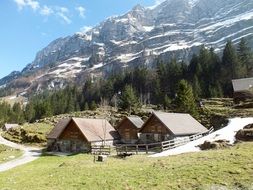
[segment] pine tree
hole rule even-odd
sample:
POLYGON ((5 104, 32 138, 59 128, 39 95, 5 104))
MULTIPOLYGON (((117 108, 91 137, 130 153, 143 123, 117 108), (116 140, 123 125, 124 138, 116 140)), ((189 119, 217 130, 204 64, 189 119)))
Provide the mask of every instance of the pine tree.
POLYGON ((12 110, 12 119, 11 117, 12 122, 19 123, 23 123, 24 121, 24 116, 22 108, 21 109, 21 104, 19 103, 14 103, 12 110))
POLYGON ((89 106, 87 102, 85 102, 84 109, 82 110, 89 110, 89 106))
POLYGON ((228 41, 224 50, 222 60, 222 65, 224 66, 228 66, 228 68, 231 73, 230 75, 228 74, 230 78, 228 79, 234 79, 238 78, 243 77, 245 71, 243 66, 240 62, 238 58, 236 50, 231 41, 228 41))
POLYGON ((24 112, 25 116, 25 119, 29 122, 33 122, 35 117, 35 112, 34 107, 31 101, 30 104, 29 102, 25 108, 25 114, 24 112))
POLYGON ((232 87, 231 80, 234 79, 240 78, 243 74, 242 69, 243 68, 241 65, 239 60, 238 59, 236 51, 231 41, 228 41, 223 52, 221 70, 221 82, 222 80, 225 95, 230 96, 232 95, 232 87))
POLYGON ((130 114, 134 111, 140 107, 140 104, 138 99, 136 95, 136 93, 133 88, 129 85, 126 85, 120 97, 119 103, 119 107, 124 110, 128 111, 130 114))
POLYGON ((170 108, 172 102, 170 98, 166 95, 165 94, 164 101, 164 109, 170 108))
POLYGON ((200 98, 202 93, 201 87, 198 79, 196 75, 193 77, 193 84, 192 85, 194 96, 196 100, 200 98))
POLYGON ((96 110, 97 109, 97 105, 95 101, 92 101, 89 107, 90 107, 90 110, 96 110))
POLYGON ((178 85, 177 94, 177 98, 176 96, 175 102, 178 111, 184 113, 189 113, 194 116, 196 116, 198 115, 197 108, 195 102, 194 96, 193 94, 191 85, 185 80, 181 80, 178 85))
POLYGON ((248 45, 246 40, 244 39, 246 38, 242 38, 238 46, 237 53, 238 51, 238 57, 241 63, 242 68, 244 77, 249 77, 253 76, 252 74, 253 70, 253 56, 251 50, 251 49, 248 45))

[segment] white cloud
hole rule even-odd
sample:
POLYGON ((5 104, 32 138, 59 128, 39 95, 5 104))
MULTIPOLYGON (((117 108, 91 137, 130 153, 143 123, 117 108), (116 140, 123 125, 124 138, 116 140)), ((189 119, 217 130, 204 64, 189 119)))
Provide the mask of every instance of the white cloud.
POLYGON ((152 6, 148 7, 148 8, 152 9, 156 7, 163 2, 167 0, 155 0, 154 2, 156 3, 152 6))
POLYGON ((19 10, 22 10, 26 5, 25 1, 23 0, 14 0, 14 1, 17 5, 19 10))
POLYGON ((39 9, 40 7, 39 2, 34 0, 14 0, 14 1, 17 5, 19 10, 21 10, 25 7, 29 7, 33 9, 35 11, 39 9))
MULTIPOLYGON (((50 7, 46 5, 40 5, 38 1, 34 0, 13 0, 17 5, 19 10, 21 10, 26 7, 30 8, 38 13, 43 16, 48 16, 52 15, 59 18, 64 21, 64 23, 70 24, 73 21, 70 19, 71 15, 69 9, 65 7, 53 6, 50 7)), ((85 9, 80 7, 79 6, 79 10, 80 16, 84 16, 85 9)))
POLYGON ((68 8, 64 7, 57 7, 57 13, 56 14, 62 19, 63 19, 64 22, 68 24, 69 24, 73 21, 69 18, 68 14, 69 12, 68 8))
POLYGON ((39 8, 40 6, 38 1, 30 0, 26 0, 27 5, 29 6, 34 10, 40 9, 39 8))
POLYGON ((85 13, 86 9, 84 7, 80 6, 78 7, 76 7, 76 9, 79 13, 79 16, 83 18, 85 18, 85 13))
POLYGON ((82 26, 84 27, 80 28, 80 31, 83 33, 85 33, 92 29, 92 26, 82 26))
POLYGON ((68 13, 69 12, 68 8, 64 7, 59 7, 60 12, 64 13, 68 13))
POLYGON ((41 7, 40 13, 41 15, 48 16, 54 13, 54 11, 52 10, 53 9, 47 6, 45 4, 42 9, 41 7))
POLYGON ((69 24, 73 21, 70 20, 70 18, 67 18, 69 17, 60 12, 58 12, 57 15, 61 18, 68 24, 69 24))
POLYGON ((157 5, 158 5, 165 1, 166 0, 156 0, 155 3, 157 5))

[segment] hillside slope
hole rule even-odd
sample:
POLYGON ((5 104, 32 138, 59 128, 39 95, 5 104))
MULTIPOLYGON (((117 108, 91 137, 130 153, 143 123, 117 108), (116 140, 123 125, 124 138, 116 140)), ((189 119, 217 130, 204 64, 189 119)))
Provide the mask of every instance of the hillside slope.
POLYGON ((50 189, 99 189, 178 189, 250 189, 252 186, 252 179, 253 165, 252 163, 253 149, 252 143, 241 143, 229 149, 211 151, 161 158, 148 158, 145 156, 134 156, 126 159, 122 159, 111 157, 104 163, 93 163, 94 157, 90 155, 85 155, 81 154, 71 156, 61 157, 46 155, 31 163, 16 168, 6 172, 0 173, 0 183, 2 189, 22 190, 31 189, 41 189, 45 190, 50 189))

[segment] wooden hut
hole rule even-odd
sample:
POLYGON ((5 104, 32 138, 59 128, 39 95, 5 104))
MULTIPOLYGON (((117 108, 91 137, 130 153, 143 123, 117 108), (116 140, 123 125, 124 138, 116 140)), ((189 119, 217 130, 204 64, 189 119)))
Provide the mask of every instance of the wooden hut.
POLYGON ((5 124, 2 129, 3 131, 7 131, 11 129, 19 127, 19 125, 17 124, 5 124))
POLYGON ((140 140, 145 143, 149 143, 158 142, 175 139, 187 138, 191 135, 208 132, 208 130, 190 115, 188 114, 176 113, 154 112, 153 112, 151 116, 149 118, 143 125, 139 132, 140 132, 140 140))
POLYGON ((129 116, 131 117, 126 117, 118 124, 116 128, 120 136, 122 144, 123 143, 135 143, 137 142, 139 138, 138 137, 138 133, 140 129, 144 123, 140 117, 136 116, 129 116))
POLYGON ((64 119, 59 122, 52 130, 47 137, 48 146, 48 150, 52 151, 71 152, 88 152, 91 150, 91 146, 112 145, 120 138, 117 132, 110 124, 107 120, 101 119, 95 119, 73 118, 70 119, 64 119))
POLYGON ((233 96, 234 100, 235 103, 239 103, 241 101, 249 100, 253 100, 253 78, 244 78, 240 79, 232 80, 233 88, 234 92, 233 96))

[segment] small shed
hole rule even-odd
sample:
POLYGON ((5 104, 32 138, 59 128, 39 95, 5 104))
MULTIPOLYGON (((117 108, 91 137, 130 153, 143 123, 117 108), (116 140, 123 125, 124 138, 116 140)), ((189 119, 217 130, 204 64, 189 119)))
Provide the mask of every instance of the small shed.
POLYGON ((103 145, 112 146, 119 138, 117 131, 113 128, 107 120, 103 119, 96 119, 74 118, 64 119, 57 123, 55 127, 52 130, 47 136, 48 148, 49 151, 72 152, 90 152, 92 146, 94 145, 99 146, 103 145))
POLYGON ((123 118, 123 120, 118 124, 116 128, 120 136, 122 144, 123 143, 131 143, 129 144, 135 143, 137 142, 139 138, 138 137, 138 133, 140 129, 144 123, 142 119, 140 117, 136 116, 131 116, 123 118))
POLYGON ((7 131, 11 129, 19 127, 19 125, 17 124, 5 124, 2 129, 3 131, 7 131))
POLYGON ((249 99, 253 99, 253 78, 241 78, 243 79, 238 79, 232 80, 233 87, 234 93, 233 95, 234 99, 235 102, 238 103, 241 101, 243 101, 249 99))
POLYGON ((140 140, 145 143, 149 143, 158 142, 175 139, 186 138, 187 138, 192 135, 202 133, 208 132, 208 129, 207 129, 189 114, 177 113, 154 112, 153 112, 151 116, 148 119, 143 125, 139 132, 140 132, 140 140))

